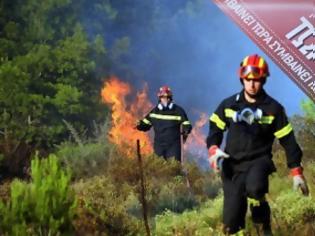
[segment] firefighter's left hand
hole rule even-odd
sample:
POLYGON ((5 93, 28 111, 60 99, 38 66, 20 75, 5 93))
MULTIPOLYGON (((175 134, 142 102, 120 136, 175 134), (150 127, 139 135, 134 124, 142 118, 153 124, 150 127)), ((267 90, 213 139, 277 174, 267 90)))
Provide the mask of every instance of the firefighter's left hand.
POLYGON ((183 138, 183 143, 185 143, 188 137, 189 133, 188 131, 183 131, 181 134, 183 138))
POLYGON ((300 189, 303 194, 303 195, 307 196, 309 195, 309 191, 308 186, 306 182, 305 177, 304 178, 302 167, 297 167, 292 169, 291 170, 291 174, 293 177, 293 186, 294 190, 300 189))
POLYGON ((210 166, 214 171, 218 173, 219 172, 222 170, 222 164, 225 158, 229 158, 229 155, 221 150, 218 146, 214 145, 210 147, 208 151, 209 153, 209 160, 210 166))

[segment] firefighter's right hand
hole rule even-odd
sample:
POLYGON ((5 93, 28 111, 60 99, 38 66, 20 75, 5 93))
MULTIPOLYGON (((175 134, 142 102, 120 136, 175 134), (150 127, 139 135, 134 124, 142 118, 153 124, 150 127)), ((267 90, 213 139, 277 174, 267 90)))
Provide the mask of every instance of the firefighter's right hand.
POLYGON ((221 150, 218 146, 214 145, 212 145, 209 149, 208 151, 209 157, 208 157, 210 165, 210 169, 211 168, 216 172, 220 172, 222 169, 222 165, 223 161, 225 158, 229 158, 229 155, 221 150))
POLYGON ((139 119, 133 127, 133 129, 140 130, 141 122, 139 119))

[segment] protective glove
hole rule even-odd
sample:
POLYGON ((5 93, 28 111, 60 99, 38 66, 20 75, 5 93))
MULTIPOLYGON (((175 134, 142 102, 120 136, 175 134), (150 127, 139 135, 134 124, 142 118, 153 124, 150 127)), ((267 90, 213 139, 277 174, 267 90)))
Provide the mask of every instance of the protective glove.
POLYGON ((303 170, 302 167, 295 167, 297 168, 292 168, 290 172, 291 172, 291 176, 293 176, 293 189, 296 190, 299 188, 302 191, 303 195, 307 196, 309 195, 309 191, 305 178, 303 174, 303 170))
POLYGON ((209 156, 208 157, 210 165, 211 168, 216 172, 220 172, 222 169, 222 165, 223 161, 225 158, 229 158, 229 155, 221 150, 221 149, 217 147, 219 146, 213 145, 209 148, 208 152, 209 156))
POLYGON ((136 124, 133 125, 133 129, 140 130, 140 121, 139 119, 136 123, 136 124))
POLYGON ((183 138, 183 143, 185 143, 187 139, 190 132, 186 130, 184 131, 182 131, 181 134, 183 138))

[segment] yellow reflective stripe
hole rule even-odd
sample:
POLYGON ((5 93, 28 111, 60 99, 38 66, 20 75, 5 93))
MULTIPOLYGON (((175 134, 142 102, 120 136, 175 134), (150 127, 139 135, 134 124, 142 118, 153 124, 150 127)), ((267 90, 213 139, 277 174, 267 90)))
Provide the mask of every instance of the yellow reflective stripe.
POLYGON ((249 57, 248 55, 243 61, 242 66, 247 66, 249 57))
POLYGON ((214 122, 217 126, 219 128, 223 130, 224 130, 226 125, 224 121, 222 121, 218 115, 214 113, 213 113, 211 117, 210 116, 210 121, 214 122))
POLYGON ((275 118, 274 116, 264 116, 260 119, 262 120, 257 121, 261 124, 272 124, 272 123, 275 118))
POLYGON ((244 230, 240 230, 235 233, 230 235, 233 236, 245 236, 245 231, 244 230))
POLYGON ((225 112, 225 116, 228 118, 232 118, 236 112, 237 111, 235 111, 232 109, 228 108, 224 110, 225 112))
POLYGON ((254 207, 256 207, 260 206, 260 201, 253 198, 249 198, 248 196, 247 201, 249 206, 250 205, 254 207))
POLYGON ((180 121, 181 120, 181 116, 165 115, 158 114, 152 113, 148 115, 150 116, 148 117, 164 120, 176 120, 180 121))
POLYGON ((185 121, 181 124, 186 125, 190 125, 191 124, 190 121, 185 121))
POLYGON ((260 58, 258 67, 261 68, 262 68, 265 62, 263 58, 260 58))
POLYGON ((142 121, 146 124, 151 125, 151 123, 148 119, 144 118, 142 121))
POLYGON ((279 139, 289 134, 293 129, 290 123, 283 128, 274 133, 275 136, 279 139))

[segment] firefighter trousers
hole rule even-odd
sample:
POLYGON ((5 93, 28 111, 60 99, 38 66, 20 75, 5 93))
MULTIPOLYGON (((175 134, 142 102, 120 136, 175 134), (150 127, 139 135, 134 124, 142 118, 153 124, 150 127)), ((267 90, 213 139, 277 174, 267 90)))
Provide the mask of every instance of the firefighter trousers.
POLYGON ((155 154, 162 157, 166 160, 172 157, 176 158, 174 159, 180 162, 181 160, 181 144, 180 140, 175 140, 175 141, 169 144, 164 144, 154 143, 154 150, 155 154))
POLYGON ((224 161, 222 175, 224 198, 223 215, 224 231, 229 234, 233 234, 245 228, 245 220, 248 204, 248 198, 255 200, 258 204, 251 205, 250 207, 252 214, 252 220, 256 223, 262 223, 266 228, 270 227, 270 208, 268 202, 263 198, 268 191, 268 176, 274 171, 274 167, 273 163, 269 157, 262 157, 252 161, 246 170, 238 172, 232 169, 234 169, 228 161, 224 161))

